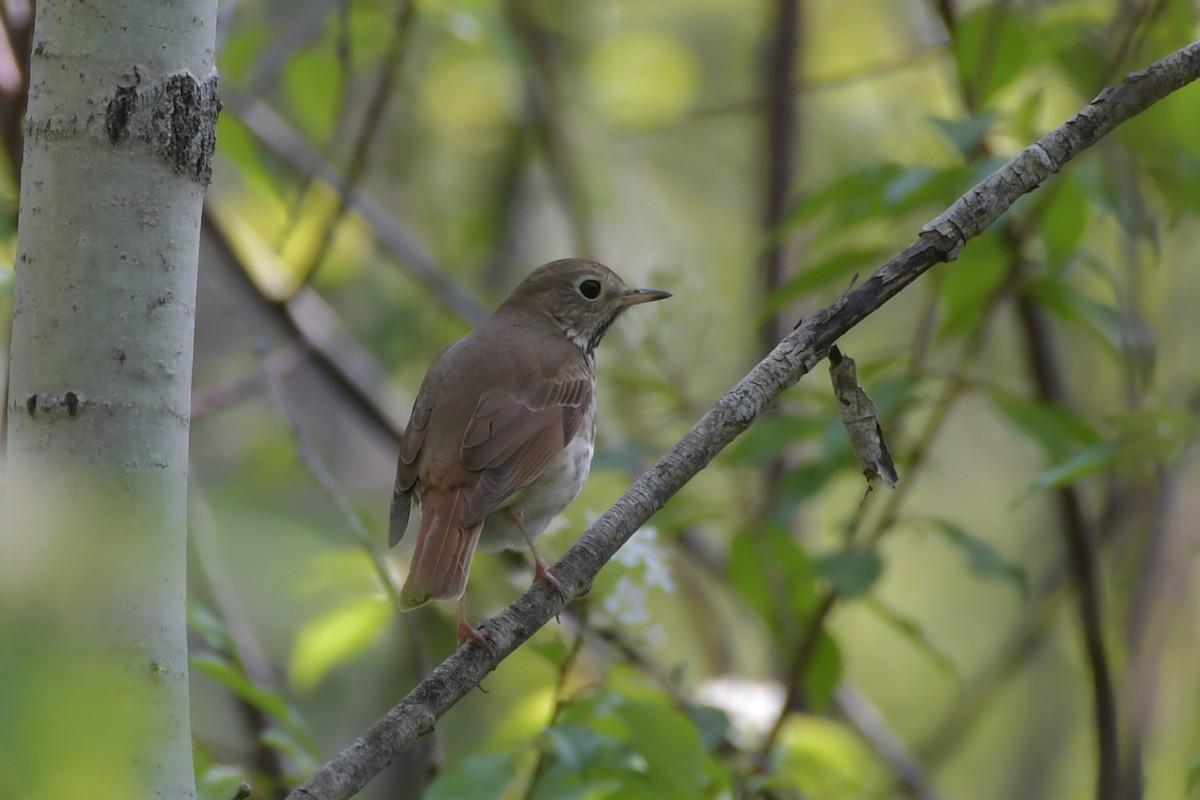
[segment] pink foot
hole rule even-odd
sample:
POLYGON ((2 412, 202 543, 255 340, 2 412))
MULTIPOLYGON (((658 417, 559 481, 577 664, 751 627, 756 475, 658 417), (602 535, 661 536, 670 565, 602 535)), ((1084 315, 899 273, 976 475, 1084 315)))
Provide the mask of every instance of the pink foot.
POLYGON ((558 595, 565 605, 567 599, 565 593, 557 579, 553 577, 546 562, 539 558, 535 562, 535 580, 539 579, 547 583, 558 595))
POLYGON ((495 656, 494 649, 482 634, 467 621, 465 617, 460 616, 457 629, 457 639, 460 646, 469 641, 475 642, 490 655, 495 656))

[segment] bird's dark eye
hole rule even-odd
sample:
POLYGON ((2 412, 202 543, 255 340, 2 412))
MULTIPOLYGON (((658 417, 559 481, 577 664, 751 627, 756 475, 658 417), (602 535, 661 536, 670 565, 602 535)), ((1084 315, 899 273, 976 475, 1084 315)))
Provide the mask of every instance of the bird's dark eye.
POLYGON ((600 282, 594 279, 586 279, 581 281, 578 287, 580 294, 587 299, 592 300, 596 299, 601 293, 602 288, 600 282))

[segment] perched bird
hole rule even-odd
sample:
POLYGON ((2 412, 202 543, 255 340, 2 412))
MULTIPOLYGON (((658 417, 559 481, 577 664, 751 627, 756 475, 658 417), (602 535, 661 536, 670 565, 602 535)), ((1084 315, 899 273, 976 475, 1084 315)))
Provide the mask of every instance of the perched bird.
POLYGON ((629 306, 670 297, 667 291, 632 288, 603 264, 581 259, 561 259, 536 268, 478 328, 443 351, 429 368, 417 395, 400 448, 389 523, 389 545, 395 546, 405 533, 413 500, 421 506, 421 517, 410 570, 400 594, 401 609, 412 609, 434 598, 459 598, 458 641, 474 640, 487 647, 486 641, 467 621, 463 596, 474 551, 481 538, 487 549, 519 549, 524 542, 533 555, 537 577, 558 588, 534 541, 581 490, 590 470, 596 430, 595 348, 618 316, 629 306))

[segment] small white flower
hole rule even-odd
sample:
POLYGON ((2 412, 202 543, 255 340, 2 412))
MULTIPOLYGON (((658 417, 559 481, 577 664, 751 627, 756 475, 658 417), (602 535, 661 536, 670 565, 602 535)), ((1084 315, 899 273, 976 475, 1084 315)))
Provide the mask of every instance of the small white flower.
POLYGON ((644 635, 644 639, 649 647, 657 649, 662 647, 666 644, 667 638, 667 634, 665 629, 659 624, 655 623, 646 628, 644 635))
POLYGON ((644 584, 637 583, 628 575, 623 575, 611 593, 604 599, 605 610, 614 616, 623 624, 633 626, 645 625, 650 619, 649 609, 647 604, 648 590, 644 584))
POLYGON ((674 591, 675 585, 667 560, 667 554, 658 544, 656 528, 645 527, 635 532, 613 559, 625 569, 610 593, 603 599, 604 610, 623 625, 633 627, 647 626, 641 633, 649 646, 658 647, 666 642, 666 632, 657 624, 650 625, 649 599, 652 590, 674 591))

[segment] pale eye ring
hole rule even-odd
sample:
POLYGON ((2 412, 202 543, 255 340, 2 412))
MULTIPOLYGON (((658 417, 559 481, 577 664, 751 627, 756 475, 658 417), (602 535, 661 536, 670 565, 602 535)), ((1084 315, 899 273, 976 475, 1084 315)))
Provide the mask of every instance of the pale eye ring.
POLYGON ((594 300, 600 296, 602 289, 600 282, 594 279, 589 278, 581 281, 578 286, 578 291, 585 299, 594 300))

